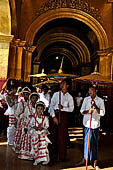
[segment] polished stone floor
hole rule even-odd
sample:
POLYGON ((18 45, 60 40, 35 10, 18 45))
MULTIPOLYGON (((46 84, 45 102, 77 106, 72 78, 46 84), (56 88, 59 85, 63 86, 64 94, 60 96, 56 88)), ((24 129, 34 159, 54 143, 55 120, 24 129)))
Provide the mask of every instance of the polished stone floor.
MULTIPOLYGON (((77 162, 78 162, 82 159, 83 153, 83 137, 82 128, 70 128, 69 130, 69 134, 71 143, 70 147, 67 148, 68 152, 67 157, 67 161, 65 162, 60 162, 56 161, 54 164, 50 165, 42 166, 43 165, 34 166, 32 165, 32 161, 28 161, 20 160, 18 159, 16 154, 13 151, 11 147, 7 145, 6 140, 4 137, 0 138, 0 170, 38 170, 36 169, 43 170, 62 170, 66 169, 71 170, 85 170, 85 167, 77 167, 75 166, 77 162)), ((101 169, 109 170, 113 170, 113 135, 112 133, 108 133, 104 132, 100 134, 99 143, 99 165, 101 169)), ((93 168, 90 164, 88 170, 93 170, 93 168)))

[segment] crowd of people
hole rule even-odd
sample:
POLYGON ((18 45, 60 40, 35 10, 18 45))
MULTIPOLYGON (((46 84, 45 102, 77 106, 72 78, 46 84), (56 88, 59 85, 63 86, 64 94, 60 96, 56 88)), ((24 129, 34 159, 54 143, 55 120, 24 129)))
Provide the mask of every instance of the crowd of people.
POLYGON ((68 129, 69 123, 69 114, 74 111, 74 106, 76 106, 75 123, 81 125, 82 119, 83 117, 84 135, 84 157, 81 163, 85 163, 86 159, 88 138, 88 134, 90 123, 89 125, 90 119, 90 115, 92 114, 90 145, 89 156, 89 160, 94 160, 94 167, 97 168, 98 150, 98 138, 100 123, 100 117, 105 115, 105 109, 103 100, 96 95, 96 91, 93 86, 89 88, 89 95, 84 100, 80 92, 78 92, 77 97, 73 98, 68 91, 69 87, 70 87, 71 81, 68 77, 61 82, 61 83, 58 91, 51 96, 46 85, 42 85, 41 90, 32 89, 32 90, 28 87, 23 87, 17 89, 16 83, 11 83, 7 91, 5 90, 1 95, 1 101, 5 101, 7 105, 7 108, 4 114, 8 118, 9 122, 7 130, 7 139, 8 143, 17 154, 19 159, 33 160, 33 165, 37 165, 40 163, 44 165, 48 164, 51 161, 55 161, 58 159, 62 161, 66 160, 67 150, 68 129))
POLYGON ((36 164, 42 163, 43 165, 48 164, 53 157, 53 152, 55 156, 61 156, 58 158, 64 160, 66 157, 66 149, 67 135, 68 125, 67 112, 72 112, 74 108, 74 104, 72 96, 67 92, 68 86, 69 79, 63 80, 60 86, 60 91, 56 93, 54 93, 52 99, 46 85, 41 86, 41 91, 37 91, 36 89, 32 91, 29 87, 19 88, 17 89, 16 83, 11 83, 11 84, 7 91, 4 91, 3 98, 6 102, 8 108, 6 110, 4 114, 8 118, 9 122, 7 130, 7 137, 8 145, 11 146, 14 151, 18 154, 18 158, 21 159, 34 160, 33 165, 38 165, 36 164), (59 117, 58 113, 59 109, 61 113, 59 117), (59 99, 59 92, 61 97, 59 99), (59 142, 60 144, 61 147, 59 147, 59 142), (58 148, 58 150, 55 149, 58 148))

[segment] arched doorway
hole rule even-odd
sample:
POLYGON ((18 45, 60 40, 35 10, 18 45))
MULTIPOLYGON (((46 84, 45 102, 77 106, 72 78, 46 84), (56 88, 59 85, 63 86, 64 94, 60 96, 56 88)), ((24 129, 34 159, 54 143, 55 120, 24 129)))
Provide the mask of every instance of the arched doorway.
MULTIPOLYGON (((46 67, 48 66, 44 66, 43 62, 47 63, 46 60, 50 58, 53 59, 53 63, 55 63, 53 58, 59 56, 65 56, 66 60, 68 58, 71 63, 70 72, 77 73, 80 75, 84 75, 93 71, 95 62, 93 58, 94 53, 99 50, 108 48, 108 40, 105 31, 102 26, 95 18, 88 14, 82 11, 77 9, 63 8, 57 8, 59 9, 49 10, 47 11, 38 16, 30 26, 27 31, 25 37, 25 39, 29 44, 34 45, 37 47, 33 55, 33 60, 32 60, 34 67, 32 70, 33 75, 34 74, 40 71, 41 72, 42 67, 46 67)), ((99 59, 96 64, 99 66, 99 59)), ((47 74, 49 71, 48 69, 47 74)))
MULTIPOLYGON (((36 35, 33 43, 37 48, 36 47, 36 52, 34 55, 34 65, 38 61, 40 64, 39 70, 40 72, 44 65, 43 63, 48 63, 48 67, 52 68, 56 68, 57 72, 59 70, 61 58, 64 56, 64 62, 63 66, 69 68, 69 64, 70 66, 70 70, 67 69, 62 71, 66 72, 69 71, 68 73, 75 73, 75 71, 79 71, 78 67, 80 67, 80 65, 90 63, 91 61, 90 56, 94 53, 95 49, 93 49, 93 46, 90 40, 88 39, 87 32, 91 31, 92 30, 80 22, 70 18, 59 18, 47 23, 38 31, 36 35), (67 61, 66 63, 67 58, 71 63, 71 66, 67 61), (50 57, 51 62, 48 62, 50 57), (53 59, 56 58, 56 60, 53 59), (56 63, 58 62, 59 64, 56 63)), ((98 49, 98 43, 97 41, 95 48, 98 49)), ((47 73, 51 70, 49 70, 45 73, 47 73)))
POLYGON ((82 22, 91 28, 96 35, 98 39, 99 45, 99 49, 104 49, 108 48, 108 41, 107 36, 105 32, 105 31, 102 26, 95 18, 88 14, 80 10, 67 8, 58 8, 60 9, 50 10, 49 10, 38 17, 34 20, 34 21, 29 27, 27 31, 25 36, 25 40, 30 44, 33 44, 34 38, 36 34, 39 30, 42 27, 47 23, 58 18, 72 18, 81 22, 82 22))

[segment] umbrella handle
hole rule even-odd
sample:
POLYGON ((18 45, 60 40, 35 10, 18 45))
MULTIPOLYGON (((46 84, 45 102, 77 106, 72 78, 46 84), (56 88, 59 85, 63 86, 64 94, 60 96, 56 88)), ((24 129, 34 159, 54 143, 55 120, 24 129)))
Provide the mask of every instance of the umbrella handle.
MULTIPOLYGON (((87 150, 86 163, 86 170, 87 170, 88 160, 88 156, 89 148, 90 136, 91 126, 92 114, 91 112, 90 117, 90 125, 89 129, 88 138, 87 150)), ((93 108, 93 106, 90 107, 93 108)))

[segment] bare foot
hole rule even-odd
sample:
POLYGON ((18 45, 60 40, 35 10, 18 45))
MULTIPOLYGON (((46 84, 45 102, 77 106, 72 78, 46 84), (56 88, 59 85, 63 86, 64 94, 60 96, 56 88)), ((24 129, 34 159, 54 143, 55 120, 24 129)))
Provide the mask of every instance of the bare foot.
POLYGON ((84 158, 79 162, 74 165, 77 166, 81 166, 85 165, 85 161, 86 162, 84 158))
POLYGON ((94 169, 96 170, 100 170, 99 166, 98 165, 98 160, 94 160, 94 169))
POLYGON ((97 167, 94 167, 94 170, 100 170, 99 166, 95 166, 97 167))

